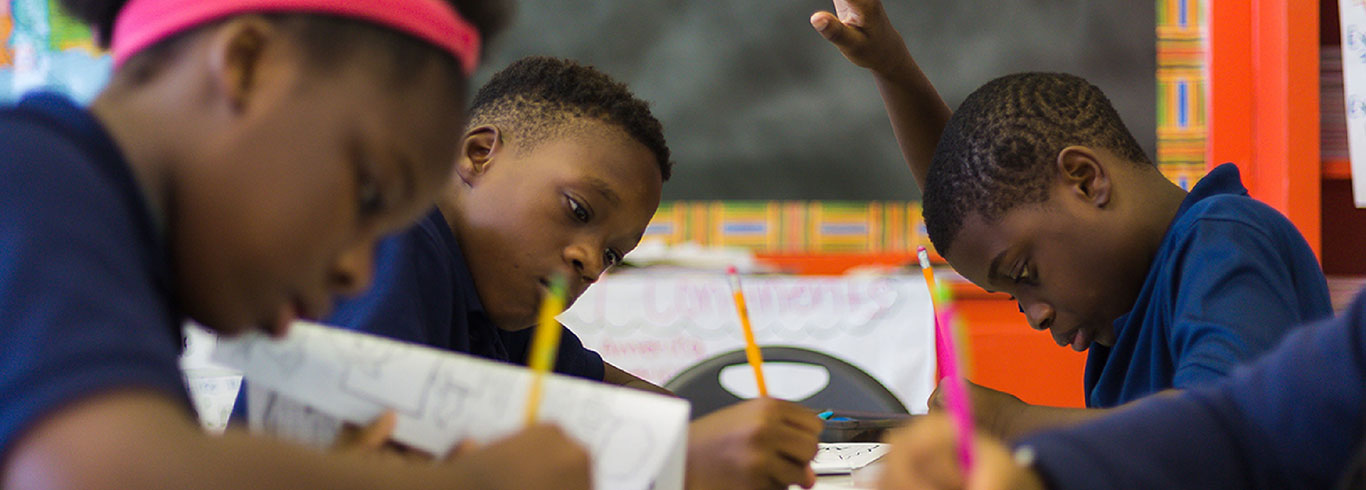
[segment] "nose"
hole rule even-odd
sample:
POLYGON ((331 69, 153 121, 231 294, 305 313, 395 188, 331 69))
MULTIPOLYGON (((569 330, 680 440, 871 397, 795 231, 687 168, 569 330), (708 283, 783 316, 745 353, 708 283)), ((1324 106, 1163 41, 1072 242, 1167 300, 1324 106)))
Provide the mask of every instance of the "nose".
POLYGON ((1022 299, 1019 302, 1021 311, 1025 314, 1027 320, 1030 326, 1036 330, 1045 330, 1049 328, 1053 322, 1055 317, 1055 311, 1051 306, 1043 302, 1027 302, 1022 299))
POLYGON ((340 254, 334 262, 329 274, 328 285, 333 292, 345 295, 353 295, 364 291, 369 285, 372 280, 374 273, 375 240, 371 239, 356 245, 340 254))
POLYGON ((564 248, 564 260, 580 278, 587 284, 593 284, 606 271, 601 251, 602 247, 596 245, 593 240, 577 240, 564 248))

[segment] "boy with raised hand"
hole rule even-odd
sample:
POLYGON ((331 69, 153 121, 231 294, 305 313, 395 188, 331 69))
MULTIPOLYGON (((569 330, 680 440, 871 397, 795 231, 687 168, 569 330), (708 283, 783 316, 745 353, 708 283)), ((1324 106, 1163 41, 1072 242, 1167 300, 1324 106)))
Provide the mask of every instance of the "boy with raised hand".
POLYGON ((1267 354, 1212 386, 1190 389, 1171 396, 1148 397, 1125 410, 1078 426, 1040 431, 1015 442, 1013 458, 1006 444, 987 436, 978 436, 972 473, 965 478, 957 463, 957 432, 947 417, 931 416, 893 434, 893 449, 885 458, 880 488, 1069 489, 1116 488, 1149 489, 1366 488, 1366 335, 1366 302, 1361 294, 1342 316, 1297 329, 1267 354))
POLYGON ((1325 280, 1314 255, 1293 225, 1275 210, 1248 197, 1232 163, 1215 168, 1188 193, 1166 180, 1143 152, 1102 92, 1081 78, 1064 74, 1026 73, 997 78, 972 93, 951 117, 876 0, 835 0, 837 14, 817 12, 810 24, 854 63, 873 71, 904 154, 924 193, 924 220, 936 248, 962 275, 983 288, 1014 295, 1033 329, 1050 330, 1056 343, 1081 351, 1089 349, 1084 385, 1087 410, 1029 405, 1009 394, 975 386, 971 394, 978 424, 994 434, 1010 438, 1043 427, 1074 424, 1094 417, 1103 411, 1164 390, 1193 388, 1215 381, 1274 345, 1290 326, 1331 315, 1325 280))

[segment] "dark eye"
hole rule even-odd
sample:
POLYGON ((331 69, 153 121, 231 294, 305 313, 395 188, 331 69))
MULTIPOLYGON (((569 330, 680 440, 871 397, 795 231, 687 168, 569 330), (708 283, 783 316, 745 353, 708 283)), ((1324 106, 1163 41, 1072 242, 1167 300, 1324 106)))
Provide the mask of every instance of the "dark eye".
POLYGON ((1015 283, 1027 282, 1031 277, 1027 263, 1022 263, 1018 271, 1013 279, 1015 283))
POLYGON ((588 222, 591 216, 586 207, 585 207, 576 200, 570 197, 567 201, 569 202, 570 210, 576 220, 584 223, 588 222))
POLYGON ((612 267, 617 265, 621 262, 622 258, 621 254, 614 250, 609 249, 604 252, 604 261, 605 267, 612 267))
POLYGON ((372 175, 361 166, 358 166, 357 175, 357 193, 356 198, 358 213, 364 217, 370 217, 380 214, 384 209, 386 204, 379 185, 372 175))

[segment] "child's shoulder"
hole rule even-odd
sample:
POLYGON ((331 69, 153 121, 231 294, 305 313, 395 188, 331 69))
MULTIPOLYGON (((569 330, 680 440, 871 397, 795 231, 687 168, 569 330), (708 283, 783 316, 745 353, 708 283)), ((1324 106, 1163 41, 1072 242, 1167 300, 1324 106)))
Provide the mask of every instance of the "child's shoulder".
POLYGON ((1229 193, 1209 196, 1191 205, 1172 227, 1175 233, 1189 233, 1217 229, 1224 233, 1240 234, 1245 232, 1255 239, 1258 235, 1270 239, 1281 238, 1288 230, 1298 237, 1298 231, 1284 215, 1270 206, 1246 195, 1229 193))
POLYGON ((82 179, 106 179, 111 173, 100 169, 106 161, 121 161, 117 148, 89 114, 68 101, 51 96, 37 96, 21 105, 7 106, 0 110, 0 175, 5 175, 0 180, 18 184, 30 190, 45 192, 57 192, 66 184, 87 189, 91 183, 82 179))

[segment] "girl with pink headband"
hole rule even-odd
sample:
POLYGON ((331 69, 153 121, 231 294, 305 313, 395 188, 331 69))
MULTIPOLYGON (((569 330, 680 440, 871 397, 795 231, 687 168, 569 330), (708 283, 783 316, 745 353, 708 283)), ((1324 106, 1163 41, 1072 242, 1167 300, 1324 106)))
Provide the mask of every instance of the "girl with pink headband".
MULTIPOLYGON (((414 464, 385 452, 325 454, 236 432, 213 438, 201 433, 178 367, 181 323, 190 319, 227 336, 252 329, 281 334, 293 319, 322 317, 335 296, 360 292, 370 281, 374 243, 379 236, 399 229, 430 208, 450 173, 464 119, 465 89, 487 36, 500 28, 505 8, 497 2, 463 0, 62 0, 70 12, 90 23, 116 59, 111 84, 86 109, 57 94, 32 94, 0 112, 0 488, 57 488, 588 488, 587 454, 556 429, 541 426, 453 458, 447 465, 414 464)), ((393 425, 391 418, 363 432, 365 446, 379 445, 393 425)))

